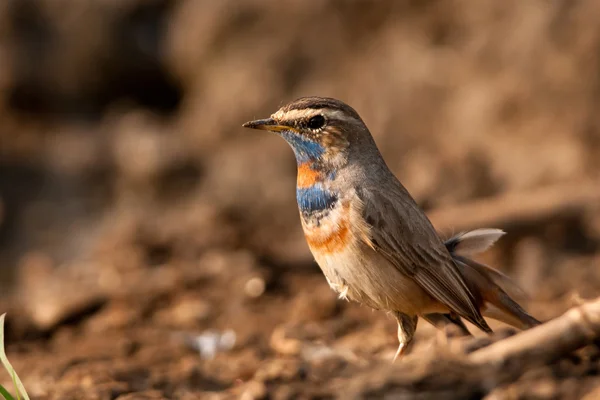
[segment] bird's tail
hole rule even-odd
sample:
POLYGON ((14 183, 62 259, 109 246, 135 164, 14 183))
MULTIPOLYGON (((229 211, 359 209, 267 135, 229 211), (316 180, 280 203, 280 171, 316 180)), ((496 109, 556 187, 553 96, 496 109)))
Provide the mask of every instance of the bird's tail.
POLYGON ((480 307, 484 316, 504 322, 520 329, 526 329, 541 324, 538 320, 527 313, 512 297, 524 299, 528 296, 507 276, 501 272, 486 265, 476 262, 469 257, 487 250, 505 233, 500 229, 477 229, 456 235, 445 241, 445 245, 451 254, 464 277, 467 283, 478 296, 481 302, 480 307))

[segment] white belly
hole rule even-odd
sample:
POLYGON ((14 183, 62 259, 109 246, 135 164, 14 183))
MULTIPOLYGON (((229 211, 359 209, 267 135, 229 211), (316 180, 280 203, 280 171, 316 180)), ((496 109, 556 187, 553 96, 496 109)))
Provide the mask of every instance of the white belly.
POLYGON ((436 312, 448 312, 447 308, 435 300, 410 278, 403 274, 375 251, 365 245, 360 252, 353 251, 352 247, 333 253, 327 254, 317 251, 312 252, 332 288, 342 297, 362 303, 376 309, 397 311, 412 315, 419 315, 436 312))

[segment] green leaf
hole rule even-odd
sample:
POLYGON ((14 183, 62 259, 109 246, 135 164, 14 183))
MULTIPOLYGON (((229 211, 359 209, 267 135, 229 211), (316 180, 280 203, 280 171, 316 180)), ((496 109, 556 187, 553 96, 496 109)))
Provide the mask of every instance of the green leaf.
POLYGON ((0 361, 2 364, 12 377, 14 382, 16 386, 17 396, 20 399, 19 393, 23 395, 24 400, 30 400, 30 399, 22 383, 8 359, 5 352, 4 341, 4 324, 6 313, 0 315, 0 361))
POLYGON ((0 386, 0 393, 4 398, 6 400, 15 400, 13 396, 1 385, 0 386))

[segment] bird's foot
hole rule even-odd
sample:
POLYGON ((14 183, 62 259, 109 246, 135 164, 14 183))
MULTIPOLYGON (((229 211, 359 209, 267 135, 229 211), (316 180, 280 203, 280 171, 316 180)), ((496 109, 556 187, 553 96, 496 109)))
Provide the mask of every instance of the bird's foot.
POLYGON ((403 343, 400 343, 398 348, 396 352, 392 361, 393 364, 398 358, 399 357, 405 353, 406 349, 407 346, 403 343))
POLYGON ((392 362, 394 362, 408 350, 413 338, 416 329, 418 318, 417 316, 409 316, 399 312, 395 312, 395 317, 398 323, 398 334, 399 346, 394 357, 392 362))

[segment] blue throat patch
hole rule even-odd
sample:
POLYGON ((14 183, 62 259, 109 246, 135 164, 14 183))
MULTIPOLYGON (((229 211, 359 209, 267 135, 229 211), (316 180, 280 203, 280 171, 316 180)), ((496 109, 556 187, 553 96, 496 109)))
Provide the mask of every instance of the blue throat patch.
MULTIPOLYGON (((338 196, 324 189, 320 183, 317 183, 312 186, 305 188, 297 188, 296 193, 297 201, 300 211, 304 214, 309 214, 331 208, 338 201, 338 196)), ((319 143, 308 139, 292 131, 282 131, 281 136, 287 141, 294 151, 296 159, 298 165, 314 162, 320 159, 325 153, 325 148, 319 143)), ((329 175, 330 180, 334 175, 333 173, 329 175)))
POLYGON ((290 131, 282 131, 281 135, 289 144, 292 148, 295 154, 296 158, 298 164, 319 159, 325 152, 324 147, 319 143, 310 140, 300 135, 290 131))
POLYGON ((332 207, 338 201, 338 196, 322 188, 321 184, 317 184, 308 188, 297 188, 296 192, 297 202, 302 213, 311 213, 324 210, 332 207))

